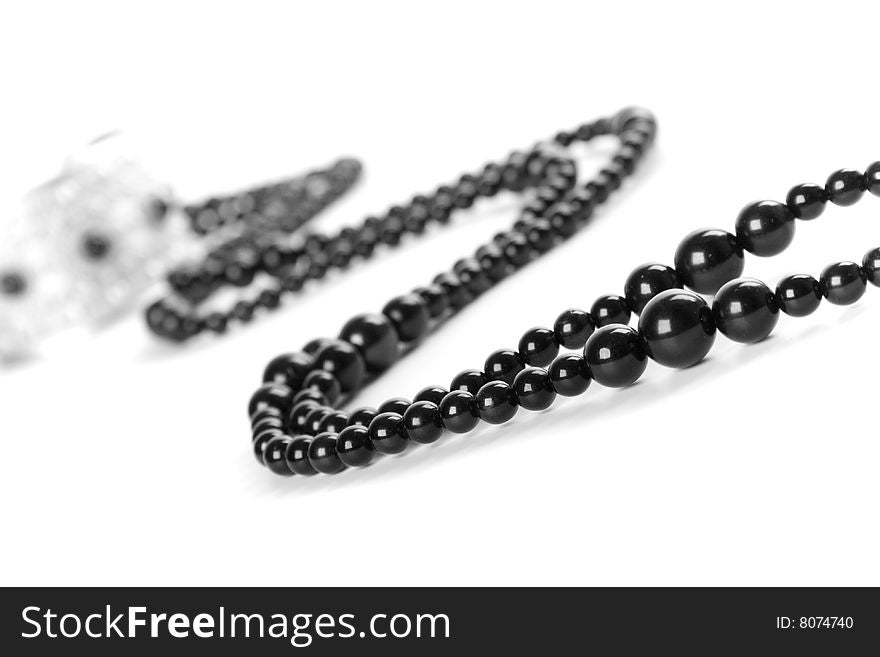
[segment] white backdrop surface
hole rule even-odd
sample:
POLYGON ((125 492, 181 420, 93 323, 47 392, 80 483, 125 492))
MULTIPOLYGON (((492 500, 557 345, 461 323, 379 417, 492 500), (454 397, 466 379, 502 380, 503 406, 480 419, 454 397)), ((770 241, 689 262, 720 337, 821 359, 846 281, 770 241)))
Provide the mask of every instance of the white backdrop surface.
MULTIPOLYGON (((853 308, 824 307, 807 319, 782 318, 772 338, 746 348, 719 337, 708 361, 687 371, 671 371, 652 364, 640 384, 619 392, 595 387, 538 415, 522 411, 505 427, 485 427, 342 476, 281 479, 254 465, 245 405, 267 359, 318 336, 335 335, 346 319, 426 281, 513 219, 518 200, 507 196, 457 216, 453 224, 314 286, 279 311, 225 337, 177 348, 155 343, 136 313, 94 334, 70 336, 34 362, 0 371, 0 578, 2 584, 214 585, 584 585, 880 585, 878 381, 880 290, 874 288, 853 308)), ((344 226, 562 129, 635 103, 653 109, 660 125, 656 147, 638 172, 580 235, 501 284, 456 317, 356 400, 368 406, 448 379, 569 307, 588 307, 599 294, 619 291, 629 270, 645 261, 669 261, 680 238, 699 226, 731 229, 740 207, 755 199, 782 199, 790 186, 880 159, 875 45, 880 6, 875 2, 602 3, 437 3, 22 3, 0 9, 0 69, 3 81, 0 174, 10 195, 45 173, 68 150, 97 133, 120 126, 146 138, 150 153, 185 196, 281 176, 349 154, 363 158, 367 174, 357 190, 319 219, 320 226, 344 226)), ((799 224, 795 244, 779 258, 747 260, 747 273, 774 283, 786 273, 817 273, 834 260, 857 259, 880 242, 880 199, 867 197, 855 208, 831 208, 817 221, 799 224)), ((607 150, 598 143, 581 163, 583 171, 599 164, 607 150)))

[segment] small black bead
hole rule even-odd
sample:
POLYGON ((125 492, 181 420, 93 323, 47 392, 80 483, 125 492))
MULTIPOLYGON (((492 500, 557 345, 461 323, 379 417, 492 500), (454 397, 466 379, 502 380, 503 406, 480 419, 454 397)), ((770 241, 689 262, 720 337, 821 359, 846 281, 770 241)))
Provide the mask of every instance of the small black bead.
POLYGON ((370 464, 378 455, 369 436, 368 427, 359 424, 350 426, 340 432, 337 438, 336 447, 338 455, 343 464, 350 467, 363 467, 370 464))
POLYGON ((284 418, 278 408, 271 407, 267 407, 262 410, 257 412, 254 416, 251 417, 251 425, 255 428, 259 422, 267 420, 279 420, 283 425, 284 418))
POLYGON ((313 439, 311 436, 299 435, 294 437, 287 446, 285 454, 285 459, 289 470, 298 475, 308 476, 317 474, 317 472, 308 459, 309 447, 313 439))
POLYGON ((302 401, 309 400, 313 401, 318 405, 329 405, 329 402, 325 396, 316 389, 309 388, 307 389, 301 389, 297 392, 295 394, 292 402, 294 407, 302 401))
POLYGON ((347 341, 337 340, 331 342, 320 349, 314 358, 314 367, 331 373, 339 383, 342 393, 349 393, 359 390, 366 374, 366 366, 358 350, 347 341))
POLYGON ((876 196, 880 196, 880 161, 870 164, 864 175, 865 186, 867 191, 876 196))
POLYGON ((207 329, 217 334, 221 334, 225 333, 228 327, 228 319, 226 315, 220 312, 211 312, 205 318, 205 325, 207 329))
POLYGON ((528 239, 522 233, 516 232, 507 233, 502 249, 505 257, 512 266, 517 269, 529 263, 534 257, 534 251, 528 239))
POLYGON ((295 390, 299 390, 306 376, 313 366, 313 358, 307 354, 300 352, 282 354, 271 360, 264 371, 263 381, 267 383, 279 383, 287 386, 295 390))
POLYGON ((494 351, 487 359, 484 364, 485 378, 475 376, 468 378, 474 382, 466 388, 462 388, 458 385, 452 385, 454 389, 466 389, 474 395, 487 380, 499 380, 512 384, 515 377, 525 366, 519 353, 506 349, 494 351))
POLYGON ((477 370, 465 370, 454 377, 450 385, 450 391, 463 390, 475 395, 479 390, 488 380, 483 373, 477 370))
POLYGON ((257 412, 268 407, 277 408, 280 412, 282 416, 288 414, 292 406, 293 392, 288 386, 272 383, 261 385, 252 396, 249 402, 248 409, 249 417, 254 417, 257 412))
POLYGON ((378 410, 368 407, 362 407, 353 411, 350 415, 348 423, 348 426, 354 426, 358 425, 368 427, 373 418, 378 414, 378 410))
POLYGON ((529 330, 520 339, 518 347, 519 353, 524 363, 534 366, 547 366, 555 357, 559 350, 554 331, 544 328, 537 327, 529 330))
POLYGON ((870 251, 865 255, 862 264, 862 268, 866 276, 866 280, 876 286, 880 287, 880 248, 877 248, 870 251))
POLYGON ((231 316, 245 324, 253 319, 255 307, 252 302, 245 300, 240 300, 233 305, 231 316))
POLYGON ((471 294, 478 296, 490 289, 492 286, 492 282, 483 270, 479 263, 474 259, 468 259, 458 261, 455 273, 471 294))
POLYGON ((349 420, 349 414, 342 411, 333 411, 324 416, 324 417, 318 425, 316 433, 321 433, 328 432, 337 434, 347 427, 349 420))
POLYGON ((831 174, 826 183, 825 190, 831 202, 839 206, 849 206, 854 204, 860 199, 864 192, 866 185, 866 181, 864 176, 861 172, 851 169, 841 169, 831 174))
POLYGON ((441 436, 443 429, 438 405, 428 401, 418 401, 410 405, 403 416, 404 430, 412 441, 423 444, 433 443, 441 436))
POLYGON ((701 294, 715 294, 722 285, 740 276, 744 268, 743 250, 733 235, 724 231, 715 229, 705 229, 693 232, 681 242, 675 253, 674 260, 675 268, 683 284, 701 294))
POLYGON ((746 206, 737 217, 736 224, 736 236, 739 244, 749 252, 761 257, 768 257, 776 255, 785 250, 793 240, 795 231, 795 220, 791 212, 786 206, 774 201, 759 201, 746 206))
POLYGON ((828 199, 828 195, 825 189, 815 184, 808 183, 795 186, 789 192, 786 198, 786 205, 793 215, 795 217, 802 220, 812 220, 817 218, 823 213, 828 199))
POLYGON ((591 307, 590 314, 594 321, 596 327, 602 327, 612 324, 627 324, 631 316, 631 312, 626 301, 623 297, 616 295, 605 295, 598 298, 591 307))
POLYGON ((268 441, 263 449, 263 462, 269 470, 278 475, 290 477, 295 473, 288 467, 286 459, 286 451, 293 439, 285 435, 279 435, 268 441))
POLYGON ((449 306, 454 310, 459 310, 465 306, 473 300, 473 296, 467 288, 458 277, 450 273, 442 273, 435 277, 433 283, 440 286, 446 295, 449 302, 449 306))
POLYGON ((553 386, 550 375, 547 370, 537 367, 530 367, 518 373, 513 384, 513 389, 520 406, 528 410, 537 411, 546 409, 553 403, 557 394, 553 386))
POLYGON ((314 406, 306 416, 302 432, 306 434, 315 435, 320 433, 319 429, 324 419, 335 410, 328 406, 314 406))
POLYGON ((753 279, 738 279, 723 286, 716 296, 713 305, 713 316, 718 330, 731 340, 743 343, 752 343, 760 341, 768 337, 778 322, 779 312, 774 293, 763 282, 753 279))
POLYGON ((252 443, 252 447, 254 455, 258 463, 265 466, 264 458, 266 445, 273 439, 284 435, 280 429, 270 428, 265 430, 254 436, 252 443))
POLYGON ((337 443, 338 435, 331 433, 321 433, 312 440, 308 448, 308 458, 311 465, 316 471, 327 474, 335 474, 346 469, 346 465, 342 461, 339 456, 337 448, 337 443))
POLYGON ((387 400, 379 406, 378 411, 380 414, 387 413, 396 413, 400 415, 404 414, 406 410, 411 404, 411 402, 404 398, 398 397, 387 400))
POLYGON ((392 365, 399 357, 399 348, 400 340, 392 324, 384 315, 367 314, 356 316, 347 322, 340 333, 340 339, 352 344, 360 352, 367 370, 371 372, 382 372, 392 365))
POLYGON ((600 327, 590 338, 584 348, 584 358, 591 371, 593 379, 607 387, 625 387, 635 383, 644 372, 647 365, 647 357, 637 332, 630 327, 618 324, 600 327))
POLYGON ((506 277, 508 272, 508 262, 499 246, 492 244, 488 244, 477 250, 475 256, 481 268, 491 281, 498 281, 506 277))
POLYGON ((584 393, 589 387, 592 380, 592 375, 583 357, 579 354, 564 354, 556 358, 547 370, 554 389, 558 394, 565 396, 574 396, 584 393))
POLYGON ((479 418, 491 424, 501 424, 511 419, 516 413, 518 409, 517 400, 512 386, 502 381, 490 381, 481 388, 475 397, 475 405, 479 418))
POLYGON ((425 303, 431 318, 436 319, 443 315, 449 307, 449 300, 442 287, 436 284, 432 284, 428 286, 415 289, 413 292, 421 297, 425 303))
POLYGON ((318 403, 312 400, 305 400, 296 404, 292 409, 288 418, 288 427, 291 433, 297 434, 306 432, 306 423, 312 411, 320 406, 318 403))
POLYGON ((373 419, 369 427, 369 437, 375 449, 379 452, 385 454, 397 454, 403 452, 408 446, 410 442, 404 428, 403 418, 401 414, 393 412, 382 412, 373 419))
POLYGON ((391 322, 400 340, 407 342, 419 339, 427 333, 430 319, 428 309, 423 299, 418 294, 408 294, 393 299, 383 308, 382 312, 391 322))
POLYGON ((865 273, 859 265, 853 262, 839 262, 831 265, 824 269, 819 279, 826 299, 831 303, 837 305, 849 305, 854 303, 862 297, 866 289, 867 279, 865 273))
POLYGON ((780 310, 793 317, 801 317, 809 315, 817 309, 820 305, 823 293, 819 283, 816 279, 808 275, 792 275, 779 282, 775 294, 775 301, 780 310))
POLYGON ((462 390, 453 390, 443 398, 439 406, 442 421, 445 428, 454 433, 466 433, 471 430, 477 425, 479 418, 476 411, 475 398, 472 393, 462 390))
POLYGON ((341 387, 339 382, 334 375, 322 369, 316 369, 307 374, 303 382, 303 389, 311 389, 315 390, 324 396, 330 404, 335 404, 341 395, 341 387))
POLYGON ((27 289, 27 280, 22 274, 16 271, 7 271, 0 274, 0 294, 12 297, 23 295, 27 289))
POLYGON ((625 284, 625 296, 627 304, 631 311, 637 314, 641 313, 647 303, 658 294, 663 291, 682 287, 676 270, 668 266, 656 263, 643 265, 635 269, 629 276, 625 284))
POLYGON ((331 340, 328 338, 315 338, 302 347, 302 351, 307 354, 313 356, 326 344, 328 344, 331 340))
POLYGON ((678 368, 690 367, 704 359, 714 344, 716 331, 711 310, 704 299, 695 293, 683 290, 668 290, 659 294, 650 301, 644 309, 639 321, 639 332, 643 340, 648 356, 664 366, 678 368))
POLYGON ((273 429, 281 431, 285 430, 284 421, 280 415, 266 415, 261 412, 257 414, 257 415, 252 423, 252 432, 253 436, 257 436, 265 430, 268 429, 273 429))
POLYGON ((432 385, 424 388, 417 393, 413 399, 414 402, 423 401, 429 401, 439 406, 439 404, 449 391, 445 388, 441 386, 436 386, 432 385))
POLYGON ((575 309, 569 309, 559 315, 554 324, 554 332, 557 344, 569 349, 581 349, 596 327, 591 315, 586 311, 575 309))

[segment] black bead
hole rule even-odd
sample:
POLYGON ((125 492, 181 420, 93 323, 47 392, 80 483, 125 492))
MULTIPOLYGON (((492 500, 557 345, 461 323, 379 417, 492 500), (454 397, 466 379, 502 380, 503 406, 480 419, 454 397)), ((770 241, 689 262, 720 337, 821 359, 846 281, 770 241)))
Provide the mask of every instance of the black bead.
POLYGON ((280 435, 273 438, 267 442, 263 450, 263 462, 270 471, 281 476, 291 476, 294 474, 287 465, 286 456, 286 451, 293 439, 285 435, 280 435))
POLYGON ((332 433, 321 433, 312 440, 308 448, 308 458, 311 465, 316 471, 327 474, 335 474, 346 469, 346 465, 342 461, 339 456, 337 449, 337 435, 332 433))
POLYGON ((501 424, 511 419, 516 413, 518 409, 517 401, 512 386, 502 381, 490 381, 481 387, 475 398, 475 406, 477 413, 481 419, 491 424, 501 424))
POLYGON ((400 415, 403 415, 412 402, 402 397, 396 397, 388 400, 379 406, 378 411, 380 414, 385 413, 396 413, 400 415))
POLYGON ((358 350, 348 342, 341 340, 336 340, 322 347, 314 357, 314 367, 321 369, 332 374, 339 383, 342 393, 348 393, 356 391, 360 388, 366 374, 366 366, 358 350))
POLYGON ((279 415, 262 415, 258 413, 255 419, 252 423, 252 433, 255 437, 267 429, 275 429, 281 431, 285 429, 284 419, 279 415))
POLYGON ((475 256, 480 266, 489 279, 496 282, 506 277, 508 270, 508 263, 501 249, 497 245, 489 244, 479 248, 475 256))
POLYGON ((284 385, 272 383, 267 383, 258 388, 252 396, 249 402, 248 409, 248 413, 251 418, 259 411, 269 407, 275 408, 279 410, 281 415, 287 415, 290 411, 292 406, 293 392, 290 388, 284 385))
POLYGON ((865 177, 861 172, 851 169, 841 169, 831 174, 826 183, 825 190, 831 202, 839 206, 849 206, 854 204, 860 199, 864 192, 866 185, 865 177))
POLYGON ((880 196, 880 161, 871 164, 866 170, 864 177, 865 186, 867 191, 876 196, 880 196))
POLYGON ((340 339, 348 342, 358 349, 364 361, 367 370, 371 372, 382 372, 392 365, 399 357, 399 338, 390 321, 384 315, 368 314, 354 317, 346 323, 339 335, 340 339))
POLYGON ((862 264, 862 268, 866 276, 866 280, 876 286, 880 287, 880 247, 865 254, 862 264))
POLYGON ((265 465, 264 457, 266 445, 274 438, 284 435, 282 430, 269 428, 264 430, 254 437, 252 443, 252 448, 256 459, 259 464, 265 465))
POLYGON ((320 406, 317 402, 310 400, 306 400, 298 403, 293 407, 289 415, 288 422, 289 431, 294 434, 306 432, 306 423, 309 416, 314 409, 320 406))
POLYGON ((808 275, 792 275, 779 282, 775 294, 775 301, 780 310, 793 317, 801 317, 809 315, 817 309, 820 305, 823 293, 819 283, 816 279, 808 275))
POLYGON ((528 410, 537 411, 546 409, 553 403, 557 394, 553 386, 550 375, 547 370, 537 367, 530 367, 518 373, 513 384, 513 389, 520 406, 528 410))
POLYGON ((646 369, 647 357, 637 332, 630 327, 622 325, 601 326, 588 340, 584 349, 584 358, 591 371, 593 379, 607 387, 625 387, 636 382, 646 369))
POLYGON ((82 236, 81 245, 82 252, 86 259, 96 261, 104 259, 110 252, 112 245, 111 240, 105 234, 91 231, 86 233, 82 236))
POLYGON ((606 295, 598 297, 591 308, 590 313, 597 328, 612 324, 627 324, 631 316, 631 312, 626 301, 623 297, 616 295, 606 295))
POLYGON ((317 472, 310 462, 308 457, 309 447, 313 439, 311 436, 298 435, 294 437, 287 446, 285 454, 285 459, 289 470, 298 475, 308 476, 317 474, 317 472))
POLYGON ((301 387, 304 379, 313 366, 313 358, 307 354, 300 352, 282 354, 271 360, 264 371, 263 381, 269 383, 279 383, 296 390, 301 387))
POLYGON ((647 303, 660 292, 681 287, 681 283, 675 270, 668 266, 660 264, 646 264, 635 269, 628 277, 625 284, 625 296, 627 304, 632 312, 640 314, 647 303))
POLYGON ((300 401, 311 400, 315 402, 319 405, 328 405, 329 402, 325 396, 316 389, 309 388, 300 390, 293 396, 293 406, 296 406, 300 401))
POLYGON ((554 332, 549 329, 537 327, 529 330, 520 339, 518 347, 520 356, 525 364, 535 366, 547 366, 558 353, 559 349, 554 332))
POLYGON ((584 393, 589 387, 592 380, 592 375, 583 357, 579 354, 564 354, 556 358, 547 370, 554 389, 558 394, 565 396, 574 396, 584 393))
POLYGON ((307 374, 303 382, 303 388, 315 390, 324 396, 330 404, 334 404, 339 398, 341 394, 341 387, 339 382, 335 376, 322 369, 316 369, 307 374))
POLYGON ((674 258, 675 267, 683 284, 701 294, 715 294, 722 285, 740 276, 744 268, 744 257, 743 250, 733 235, 724 231, 715 229, 706 229, 693 232, 682 241, 676 251, 674 258))
POLYGON ((803 220, 812 220, 817 218, 823 213, 828 199, 828 195, 825 189, 815 184, 808 183, 795 186, 789 192, 786 198, 786 205, 794 217, 803 220))
POLYGON ((436 319, 443 315, 449 307, 449 300, 443 288, 436 284, 432 284, 428 286, 417 288, 413 292, 421 297, 425 303, 431 318, 436 319))
POLYGON ((474 394, 463 390, 453 390, 443 398, 439 406, 442 421, 445 428, 454 433, 466 433, 474 428, 479 420, 476 410, 474 394))
POLYGON ((439 404, 449 391, 445 387, 432 385, 424 388, 417 393, 413 399, 414 402, 423 401, 429 401, 439 406, 439 404))
MULTIPOLYGON (((511 384, 516 376, 525 366, 519 353, 508 349, 494 351, 487 359, 484 364, 485 377, 479 377, 475 375, 467 377, 468 381, 473 381, 466 388, 462 388, 460 384, 456 386, 453 380, 453 389, 467 389, 470 393, 475 394, 484 383, 489 380, 500 380, 511 384)), ((459 377, 467 374, 462 372, 459 377)))
POLYGON ((716 329, 709 306, 702 297, 692 292, 681 290, 668 290, 659 294, 650 301, 644 309, 639 321, 639 332, 643 340, 648 356, 664 366, 678 368, 690 367, 704 359, 714 345, 716 329))
POLYGON ((585 311, 576 309, 569 309, 560 314, 554 324, 554 332, 557 344, 569 349, 581 349, 596 327, 591 315, 585 311))
POLYGON ((759 201, 746 206, 737 217, 736 224, 736 236, 739 244, 749 252, 762 257, 774 256, 785 250, 793 240, 795 231, 795 220, 791 212, 786 206, 774 201, 759 201))
POLYGON ((376 458, 377 453, 370 439, 368 427, 359 424, 350 426, 339 433, 336 443, 336 447, 338 455, 343 464, 350 467, 363 467, 371 463, 376 458))
POLYGON ((217 334, 221 334, 225 333, 228 327, 228 318, 223 312, 211 312, 205 318, 205 325, 208 330, 217 334))
POLYGON ((306 416, 302 431, 306 434, 316 435, 320 433, 319 428, 325 417, 335 410, 328 406, 314 406, 306 416))
POLYGON ((350 419, 348 413, 341 411, 333 411, 324 416, 324 417, 318 425, 316 433, 322 433, 327 432, 339 434, 347 426, 350 419))
POLYGON ((753 279, 738 279, 723 286, 716 296, 713 305, 713 316, 718 330, 731 340, 743 343, 755 343, 768 337, 778 322, 779 313, 774 294, 763 282, 753 279))
POLYGON ((446 295, 448 299, 450 308, 457 310, 461 309, 473 300, 473 296, 467 288, 458 277, 450 273, 440 273, 433 281, 434 284, 439 285, 446 295))
POLYGON ((302 351, 307 354, 313 356, 326 344, 330 342, 330 339, 326 338, 315 338, 302 347, 302 351))
POLYGON ((404 429, 403 418, 401 414, 393 412, 383 412, 376 416, 372 421, 369 427, 369 437, 375 449, 379 452, 385 454, 397 454, 403 452, 408 446, 410 441, 404 429))
POLYGON ((488 380, 485 374, 477 370, 465 370, 454 377, 450 384, 450 391, 463 390, 475 395, 478 391, 488 380))
POLYGON ((505 257, 512 266, 517 269, 527 264, 533 259, 534 255, 533 249, 528 239, 522 233, 516 232, 507 233, 502 249, 505 257))
POLYGON ((12 297, 23 295, 27 289, 27 281, 23 274, 16 271, 8 271, 0 273, 0 294, 12 297))
POLYGON ((368 407, 362 407, 353 411, 350 415, 348 423, 348 426, 354 426, 359 425, 368 427, 373 418, 378 414, 378 410, 368 407))
POLYGON ((826 267, 823 271, 819 279, 826 299, 831 303, 837 305, 849 305, 859 300, 865 292, 867 281, 865 273, 859 265, 853 262, 839 262, 826 267))
POLYGON ((404 430, 412 441, 423 444, 433 443, 441 436, 443 429, 438 405, 428 401, 416 401, 406 411, 403 416, 404 430))
POLYGON ((419 339, 426 334, 429 326, 430 316, 424 300, 418 294, 408 294, 393 299, 383 308, 382 312, 392 323, 400 340, 407 342, 419 339))

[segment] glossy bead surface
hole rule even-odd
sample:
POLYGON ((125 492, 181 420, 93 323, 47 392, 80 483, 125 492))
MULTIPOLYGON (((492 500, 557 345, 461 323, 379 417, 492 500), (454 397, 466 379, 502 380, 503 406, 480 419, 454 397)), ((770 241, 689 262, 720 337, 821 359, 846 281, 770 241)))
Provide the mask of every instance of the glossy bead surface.
POLYGON ((517 412, 518 406, 515 394, 512 387, 503 381, 490 381, 481 387, 475 398, 475 406, 478 416, 484 421, 491 424, 501 424, 511 419, 517 412))
POLYGON ((337 435, 330 433, 321 433, 314 438, 309 445, 308 450, 308 459, 312 467, 317 471, 326 474, 335 474, 344 470, 346 466, 340 458, 337 449, 337 435))
POLYGON ((309 355, 302 352, 282 354, 271 360, 264 371, 263 381, 267 383, 279 383, 296 390, 300 388, 305 377, 313 367, 313 358, 309 355))
POLYGON ((865 187, 867 191, 876 196, 880 196, 880 161, 873 163, 867 167, 864 175, 865 187))
POLYGON ((804 317, 815 311, 820 305, 823 294, 819 282, 810 275, 793 275, 785 278, 779 282, 775 294, 776 305, 787 315, 795 317, 804 317))
POLYGON ((617 388, 631 385, 643 374, 647 366, 647 356, 636 331, 630 327, 622 325, 609 325, 599 329, 591 336, 584 348, 584 358, 590 369, 593 379, 604 386, 617 388))
POLYGON ((385 454, 397 454, 402 452, 409 446, 409 440, 404 429, 403 418, 401 414, 392 412, 383 412, 375 417, 369 427, 369 437, 375 449, 379 452, 385 454))
POLYGON ((713 305, 713 316, 718 330, 731 340, 742 343, 753 343, 767 338, 778 323, 779 313, 774 294, 763 282, 753 279, 738 279, 723 286, 716 296, 713 305))
POLYGON ((402 415, 411 404, 411 403, 408 399, 400 397, 396 397, 387 400, 378 407, 379 414, 386 413, 396 413, 402 415))
POLYGON ((626 301, 623 297, 616 295, 603 295, 596 299, 590 310, 590 313, 597 328, 613 324, 627 324, 631 316, 631 312, 626 301))
POLYGON ((479 419, 476 413, 475 398, 472 393, 462 390, 453 390, 443 398, 439 406, 441 420, 445 428, 454 433, 465 433, 473 429, 477 424, 479 419))
POLYGON ((323 406, 314 406, 306 416, 302 431, 307 434, 316 435, 320 433, 319 428, 325 417, 334 411, 331 407, 323 406))
POLYGON ((442 435, 443 426, 438 405, 429 401, 416 401, 406 411, 403 416, 404 430, 412 441, 423 444, 433 443, 442 435))
POLYGON ((336 447, 338 455, 343 464, 350 467, 363 467, 371 463, 376 458, 377 453, 370 439, 368 428, 358 424, 346 428, 337 436, 336 447))
POLYGON ((682 241, 675 252, 674 261, 675 267, 683 284, 701 294, 715 294, 722 285, 740 276, 744 268, 744 258, 743 249, 732 234, 716 229, 705 229, 693 232, 682 241))
POLYGON ((306 388, 298 391, 293 398, 293 404, 294 408, 300 402, 308 400, 316 402, 317 405, 327 405, 330 403, 323 394, 317 390, 312 388, 306 388))
POLYGON ((349 419, 349 414, 342 411, 330 411, 321 421, 317 427, 316 433, 339 433, 348 426, 349 419))
POLYGON ((303 389, 310 389, 315 391, 324 396, 330 404, 335 404, 341 395, 342 389, 340 384, 334 375, 322 369, 314 369, 305 378, 303 382, 303 389))
POLYGON ((313 440, 311 436, 299 435, 294 437, 287 446, 285 454, 285 458, 288 468, 294 473, 300 475, 307 476, 316 474, 317 472, 310 462, 308 456, 309 446, 313 440))
POLYGON ((428 330, 430 318, 427 306, 422 298, 416 294, 408 294, 396 298, 387 303, 382 312, 391 322, 400 340, 406 342, 416 340, 424 336, 428 330))
POLYGON ((581 354, 565 354, 556 358, 547 370, 554 389, 558 394, 569 397, 581 394, 588 389, 592 381, 592 375, 586 362, 581 354))
POLYGON ((413 292, 419 295, 425 303, 429 313, 430 317, 436 319, 443 315, 449 307, 449 300, 445 292, 439 285, 432 284, 425 287, 418 288, 413 292))
POLYGON ((558 353, 559 349, 554 332, 546 328, 535 327, 529 330, 520 339, 518 347, 519 354, 524 363, 533 366, 547 366, 558 353))
POLYGON ((474 377, 473 384, 466 389, 474 395, 484 383, 489 380, 500 380, 508 383, 512 383, 517 374, 522 371, 525 366, 519 353, 508 349, 502 349, 494 352, 487 358, 484 364, 485 378, 481 379, 474 377))
POLYGON ((861 172, 851 169, 841 169, 831 174, 826 183, 825 190, 830 201, 836 205, 841 206, 849 206, 854 204, 860 199, 864 192, 865 186, 865 178, 861 172))
POLYGON ((323 370, 333 375, 339 383, 342 393, 350 393, 359 389, 366 374, 365 364, 358 350, 348 342, 341 340, 331 342, 320 349, 316 354, 314 358, 315 367, 323 370))
POLYGON ((585 311, 577 309, 569 309, 560 314, 554 323, 554 334, 558 344, 568 349, 581 349, 596 327, 591 315, 585 311))
POLYGON ((863 257, 862 268, 866 276, 866 280, 875 286, 880 287, 880 248, 871 250, 863 257))
POLYGON ((274 408, 280 411, 281 416, 287 415, 290 411, 292 406, 293 392, 290 388, 284 385, 273 383, 269 383, 261 386, 254 392, 249 402, 248 409, 249 417, 253 418, 257 412, 269 408, 274 408))
POLYGON ((348 423, 348 426, 352 426, 359 425, 368 427, 373 418, 378 414, 378 410, 368 407, 362 407, 353 411, 350 415, 348 423))
POLYGON ((828 198, 825 189, 815 184, 807 184, 796 185, 789 192, 786 198, 786 205, 795 218, 802 220, 812 220, 818 218, 824 211, 828 198))
POLYGON ((257 418, 252 425, 252 433, 255 436, 267 429, 275 429, 281 431, 285 430, 284 421, 280 415, 263 415, 262 418, 258 412, 257 418))
POLYGON ((831 303, 837 305, 849 305, 859 300, 865 292, 867 280, 865 273, 859 265, 853 262, 839 262, 826 267, 819 278, 825 298, 831 303))
POLYGON ((254 455, 258 463, 262 465, 265 465, 264 455, 267 444, 273 439, 284 435, 282 431, 278 429, 267 429, 254 436, 252 443, 252 447, 254 455))
POLYGON ((321 406, 313 400, 305 400, 296 404, 290 412, 288 420, 288 428, 291 433, 305 433, 306 429, 306 422, 312 410, 321 406))
POLYGON ((736 236, 739 244, 749 252, 761 257, 769 257, 779 254, 787 248, 793 240, 795 231, 795 220, 790 210, 786 206, 774 201, 759 201, 746 206, 740 213, 736 220, 736 236))
POLYGON ((478 370, 465 370, 455 376, 450 384, 450 391, 461 390, 466 391, 474 395, 478 392, 481 387, 488 381, 483 373, 478 370))
POLYGON ((357 348, 363 359, 367 370, 371 372, 382 372, 392 365, 399 357, 400 341, 391 323, 385 316, 376 314, 366 314, 357 316, 347 322, 340 333, 340 338, 357 348))
POLYGON ((263 451, 263 461, 266 467, 275 474, 282 476, 291 476, 294 474, 287 465, 286 456, 286 451, 292 441, 291 437, 284 435, 278 435, 267 442, 263 451))
POLYGON ((625 299, 630 310, 636 314, 640 314, 648 302, 661 292, 667 290, 681 287, 681 282, 675 270, 665 265, 653 263, 640 266, 631 272, 625 283, 625 299))
POLYGON ((415 395, 413 399, 414 402, 423 401, 428 401, 438 405, 449 391, 445 388, 441 386, 432 385, 424 388, 415 395))
POLYGON ((692 292, 681 290, 669 290, 659 294, 647 304, 639 320, 639 332, 644 342, 648 356, 662 365, 675 368, 685 368, 702 361, 714 345, 716 329, 709 306, 702 297, 692 292))
POLYGON ((543 368, 529 367, 519 373, 513 383, 513 389, 520 406, 528 410, 537 411, 546 409, 552 404, 556 397, 557 393, 553 386, 549 372, 543 368))

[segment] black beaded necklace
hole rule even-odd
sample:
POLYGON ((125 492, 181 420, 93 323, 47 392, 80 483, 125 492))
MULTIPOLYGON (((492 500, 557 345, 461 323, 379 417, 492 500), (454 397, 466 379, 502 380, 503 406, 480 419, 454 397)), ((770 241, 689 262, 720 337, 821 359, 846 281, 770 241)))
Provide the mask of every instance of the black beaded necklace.
MULTIPOLYGON (((742 278, 745 251, 765 258, 782 252, 793 240, 796 220, 813 220, 822 213, 827 203, 851 206, 867 191, 880 197, 880 161, 863 172, 846 169, 832 173, 824 187, 807 183, 791 189, 785 203, 762 201, 746 206, 736 220, 735 235, 721 230, 699 230, 685 237, 674 255, 674 267, 651 263, 635 269, 624 284, 624 295, 600 296, 589 311, 570 309, 559 315, 552 328, 532 328, 523 335, 516 350, 502 349, 491 354, 480 370, 466 370, 453 379, 449 388, 428 385, 411 401, 395 397, 375 409, 363 407, 348 413, 334 406, 386 369, 442 321, 507 276, 575 233, 633 170, 655 137, 656 121, 646 110, 628 108, 614 115, 556 135, 554 148, 539 146, 525 153, 513 153, 504 164, 488 164, 480 174, 462 176, 456 184, 415 200, 371 225, 379 231, 367 240, 361 232, 349 233, 358 249, 372 248, 379 240, 395 245, 407 226, 423 227, 431 217, 445 221, 454 207, 469 207, 477 197, 535 187, 534 195, 511 230, 498 235, 427 286, 391 300, 379 314, 356 316, 343 327, 338 339, 314 339, 300 352, 280 355, 267 365, 261 385, 249 402, 254 452, 259 463, 278 475, 333 474, 372 463, 381 454, 400 454, 413 443, 433 443, 446 431, 465 434, 479 423, 501 424, 511 419, 520 407, 534 411, 547 409, 558 395, 575 396, 587 390, 593 381, 609 387, 625 387, 637 381, 646 369, 648 357, 667 367, 684 368, 700 362, 710 351, 718 331, 736 342, 753 343, 770 335, 782 312, 796 318, 814 312, 823 298, 836 305, 852 304, 864 294, 868 282, 880 287, 880 248, 868 252, 861 263, 839 262, 824 269, 818 280, 805 274, 787 277, 773 290, 759 280, 742 278), (609 165, 590 181, 577 188, 575 163, 558 149, 605 134, 616 135, 621 142, 609 165), (636 328, 628 325, 633 314, 639 316, 636 328), (700 295, 714 295, 712 306, 700 295)), ((311 254, 322 253, 330 260, 339 240, 326 240, 311 254)))

